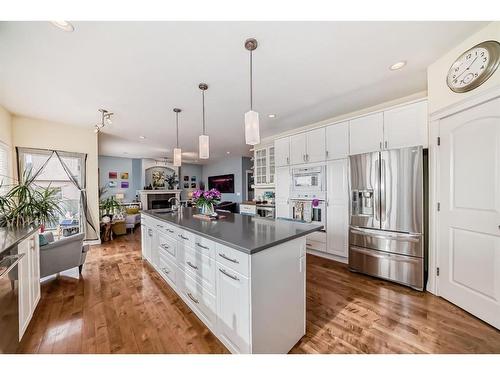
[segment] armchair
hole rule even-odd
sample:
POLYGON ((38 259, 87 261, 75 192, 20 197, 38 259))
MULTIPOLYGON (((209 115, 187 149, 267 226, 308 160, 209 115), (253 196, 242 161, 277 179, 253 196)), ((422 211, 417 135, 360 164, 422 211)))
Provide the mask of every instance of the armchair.
POLYGON ((54 241, 53 233, 47 232, 43 234, 48 243, 48 244, 40 246, 40 277, 44 277, 70 269, 78 266, 80 274, 81 274, 88 250, 89 250, 89 245, 83 246, 84 233, 82 233, 66 237, 62 237, 59 241, 54 241))

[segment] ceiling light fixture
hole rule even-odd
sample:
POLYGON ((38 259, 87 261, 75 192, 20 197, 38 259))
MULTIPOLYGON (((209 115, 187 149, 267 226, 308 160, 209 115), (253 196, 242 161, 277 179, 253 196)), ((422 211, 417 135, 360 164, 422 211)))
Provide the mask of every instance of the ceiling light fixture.
POLYGON ((205 92, 208 88, 208 85, 205 83, 200 83, 198 87, 202 92, 202 135, 199 136, 199 159, 209 159, 209 137, 206 133, 205 116, 205 92))
POLYGON ((250 38, 245 41, 245 47, 250 53, 250 111, 245 113, 245 140, 246 144, 251 145, 255 145, 260 143, 259 118, 259 113, 253 110, 253 51, 257 48, 258 44, 256 39, 250 38))
POLYGON ((74 31, 74 27, 70 22, 62 20, 57 20, 59 21, 50 21, 52 24, 53 25, 67 32, 72 32, 74 31))
POLYGON ((143 140, 147 138, 146 137, 142 135, 138 137, 143 140))
POLYGON ((227 151, 226 154, 230 154, 230 151, 227 151))
POLYGON ((182 160, 182 151, 179 147, 179 114, 182 110, 178 108, 174 108, 173 111, 175 112, 176 118, 176 146, 173 151, 173 165, 177 167, 181 166, 182 160))
POLYGON ((406 65, 406 61, 399 61, 390 66, 389 69, 392 71, 398 70, 402 68, 406 65))
POLYGON ((112 124, 111 117, 114 113, 107 111, 109 110, 102 109, 97 110, 100 112, 101 112, 101 121, 100 123, 95 125, 94 133, 99 133, 103 127, 104 128, 107 124, 108 125, 112 124))
POLYGON ((268 114, 268 118, 276 118, 276 114, 268 114))

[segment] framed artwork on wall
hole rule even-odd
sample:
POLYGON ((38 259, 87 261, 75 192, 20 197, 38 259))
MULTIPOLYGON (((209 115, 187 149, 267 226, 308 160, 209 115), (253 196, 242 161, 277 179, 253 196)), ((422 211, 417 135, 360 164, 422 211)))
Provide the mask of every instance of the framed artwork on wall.
POLYGON ((196 180, 196 176, 192 176, 191 179, 192 182, 195 182, 196 180))
POLYGON ((189 176, 184 176, 183 179, 185 181, 189 181, 189 176))
POLYGON ((109 179, 117 179, 117 172, 109 171, 108 176, 109 179))
POLYGON ((128 180, 129 178, 129 173, 127 172, 122 172, 121 175, 121 179, 128 180))
POLYGON ((117 186, 117 182, 115 181, 109 181, 108 183, 108 187, 111 188, 116 188, 117 186))
POLYGON ((189 187, 189 183, 184 182, 186 183, 183 184, 183 188, 186 189, 190 188, 189 187))
POLYGON ((129 186, 129 182, 127 181, 121 181, 121 188, 128 188, 129 186))
POLYGON ((191 188, 196 188, 196 183, 191 183, 191 188))

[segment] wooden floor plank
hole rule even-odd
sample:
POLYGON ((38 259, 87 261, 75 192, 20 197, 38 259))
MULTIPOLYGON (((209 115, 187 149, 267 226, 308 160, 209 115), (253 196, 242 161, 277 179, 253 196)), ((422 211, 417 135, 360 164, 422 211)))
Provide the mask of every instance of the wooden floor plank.
MULTIPOLYGON (((42 298, 21 344, 20 352, 25 353, 229 353, 221 343, 153 269, 142 259, 140 251, 140 231, 122 236, 113 241, 91 248, 81 278, 75 268, 42 283, 42 298)), ((402 286, 366 276, 349 272, 345 265, 315 256, 307 255, 306 335, 292 348, 291 353, 301 354, 310 353, 500 353, 500 332, 445 300, 427 293, 418 292, 402 286)))

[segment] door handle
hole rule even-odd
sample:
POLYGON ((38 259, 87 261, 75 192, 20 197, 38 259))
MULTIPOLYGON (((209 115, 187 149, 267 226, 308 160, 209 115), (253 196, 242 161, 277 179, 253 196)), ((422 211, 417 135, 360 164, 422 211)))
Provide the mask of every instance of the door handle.
POLYGON ((389 148, 388 147, 388 143, 389 142, 385 141, 385 149, 389 148))
POLYGON ((286 157, 286 163, 289 164, 289 157, 286 157))
POLYGON ((326 149, 325 154, 326 158, 330 157, 329 156, 329 151, 327 150, 326 149))
POLYGON ((380 149, 382 149, 382 141, 380 141, 379 146, 380 149))

